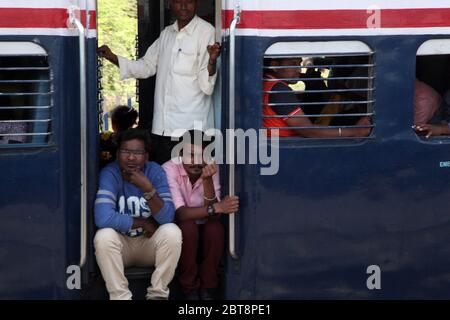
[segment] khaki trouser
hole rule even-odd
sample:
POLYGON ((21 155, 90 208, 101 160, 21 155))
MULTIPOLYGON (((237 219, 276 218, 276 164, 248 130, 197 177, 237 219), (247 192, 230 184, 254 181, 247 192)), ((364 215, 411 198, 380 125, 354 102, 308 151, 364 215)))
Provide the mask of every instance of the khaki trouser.
POLYGON ((155 268, 151 278, 151 285, 147 289, 146 299, 167 299, 169 295, 168 285, 172 279, 180 256, 182 239, 181 232, 179 228, 174 223, 168 223, 160 226, 150 239, 144 236, 130 237, 122 234, 110 228, 105 228, 98 230, 94 238, 95 254, 111 300, 128 300, 133 297, 128 287, 128 282, 124 274, 124 268, 131 266, 143 267, 154 266, 155 268))

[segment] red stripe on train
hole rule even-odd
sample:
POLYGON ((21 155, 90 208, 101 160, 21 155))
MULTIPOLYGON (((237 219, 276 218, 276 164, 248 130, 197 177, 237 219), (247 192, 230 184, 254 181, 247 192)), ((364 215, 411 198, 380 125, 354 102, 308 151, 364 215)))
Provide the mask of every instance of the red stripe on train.
MULTIPOLYGON (((67 22, 68 16, 67 9, 59 8, 44 8, 46 9, 38 8, 0 8, 0 28, 67 28, 67 22)), ((89 29, 96 29, 96 11, 90 11, 91 16, 89 29)), ((84 26, 86 24, 86 12, 84 9, 81 13, 81 20, 84 26)))
MULTIPOLYGON (((298 10, 294 11, 242 11, 241 22, 237 27, 241 29, 361 29, 368 28, 370 17, 375 13, 365 10, 298 10)), ((416 28, 439 27, 450 27, 450 8, 431 8, 427 9, 381 9, 381 28, 416 28)), ((224 10, 222 13, 224 28, 229 28, 231 22, 233 18, 233 10, 224 10)))

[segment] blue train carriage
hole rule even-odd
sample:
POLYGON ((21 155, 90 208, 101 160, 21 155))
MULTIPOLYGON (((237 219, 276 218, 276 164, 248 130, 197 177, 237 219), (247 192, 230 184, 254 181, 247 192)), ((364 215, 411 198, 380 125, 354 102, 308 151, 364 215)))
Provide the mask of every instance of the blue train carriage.
MULTIPOLYGON (((92 256, 92 244, 87 245, 89 232, 87 220, 88 208, 92 208, 97 176, 97 158, 98 114, 97 110, 96 1, 46 0, 33 1, 19 0, 0 1, 0 170, 2 174, 1 182, 0 213, 2 220, 0 227, 0 298, 79 298, 80 290, 69 290, 67 285, 68 275, 73 274, 78 265, 85 266, 87 257, 92 256)), ((82 269, 78 269, 79 278, 69 283, 73 286, 80 286, 82 269)))
MULTIPOLYGON (((447 176, 450 158, 445 137, 423 138, 411 130, 416 80, 429 84, 442 96, 450 87, 450 10, 443 1, 379 1, 375 8, 370 0, 341 4, 323 0, 310 3, 295 1, 244 1, 202 1, 201 15, 216 25, 217 36, 224 44, 221 73, 216 91, 217 126, 223 129, 261 129, 265 120, 277 117, 263 114, 265 73, 273 68, 267 61, 282 58, 302 58, 302 73, 294 87, 301 99, 302 110, 314 121, 329 120, 323 130, 344 130, 361 127, 352 120, 362 117, 370 118, 369 136, 322 138, 281 137, 273 150, 272 164, 276 174, 262 175, 264 165, 227 165, 223 181, 227 188, 241 197, 241 212, 230 217, 227 259, 224 270, 224 299, 252 299, 449 297, 447 240, 448 222, 445 203, 449 189, 447 176), (346 113, 322 112, 337 102, 346 106, 346 113), (341 101, 330 99, 335 94, 341 95, 341 101), (322 89, 315 88, 314 83, 322 83, 322 89)), ((94 0, 72 0, 44 1, 7 0, 0 3, 0 124, 9 130, 0 134, 0 168, 2 172, 0 274, 0 298, 97 298, 106 296, 93 288, 91 279, 98 276, 92 244, 94 230, 92 211, 97 181, 97 159, 99 118, 96 45, 96 4, 94 0)), ((171 20, 164 1, 138 0, 139 52, 143 52, 171 20)), ((140 123, 150 127, 155 79, 139 81, 140 123)), ((290 107, 282 102, 272 107, 290 107)))
MULTIPOLYGON (((270 116, 263 113, 266 73, 274 67, 264 62, 281 58, 302 58, 301 82, 295 89, 302 100, 301 106, 306 116, 323 124, 324 118, 332 119, 322 128, 336 130, 336 138, 279 137, 279 157, 278 172, 274 175, 262 175, 260 166, 243 165, 229 166, 229 190, 240 195, 241 201, 240 213, 230 218, 230 234, 226 273, 226 299, 368 298, 373 299, 411 298, 448 298, 450 294, 450 217, 448 206, 450 191, 450 140, 446 137, 423 138, 412 130, 417 81, 425 83, 442 96, 450 89, 450 9, 447 1, 331 1, 323 0, 311 1, 248 0, 223 2, 224 27, 230 47, 224 56, 224 107, 223 128, 259 129, 270 116), (370 120, 370 135, 362 137, 339 137, 342 129, 359 127, 352 120, 367 116, 370 120), (323 110, 337 104, 345 104, 346 114, 323 110), (317 90, 317 81, 325 85, 317 90), (329 97, 341 96, 338 100, 329 97)), ((272 107, 290 107, 285 103, 271 103, 272 107)), ((280 94, 272 89, 271 94, 280 94)))

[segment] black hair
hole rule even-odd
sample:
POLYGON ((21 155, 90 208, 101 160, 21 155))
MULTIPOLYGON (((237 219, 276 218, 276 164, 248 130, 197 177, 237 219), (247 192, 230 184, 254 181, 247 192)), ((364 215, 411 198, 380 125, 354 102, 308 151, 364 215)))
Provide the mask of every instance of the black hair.
POLYGON ((150 153, 151 145, 151 141, 149 133, 147 130, 145 130, 137 128, 132 128, 126 130, 119 133, 117 137, 117 145, 120 150, 120 148, 122 143, 128 141, 136 139, 143 141, 145 150, 148 153, 150 153))
POLYGON ((126 106, 118 106, 112 110, 111 113, 111 121, 117 125, 118 132, 126 130, 132 127, 136 122, 136 121, 138 114, 136 110, 132 108, 130 108, 126 106))
POLYGON ((196 146, 201 146, 199 147, 205 148, 211 143, 214 141, 214 136, 210 136, 206 135, 203 131, 194 129, 193 129, 186 131, 178 140, 182 139, 183 143, 189 143, 196 146))

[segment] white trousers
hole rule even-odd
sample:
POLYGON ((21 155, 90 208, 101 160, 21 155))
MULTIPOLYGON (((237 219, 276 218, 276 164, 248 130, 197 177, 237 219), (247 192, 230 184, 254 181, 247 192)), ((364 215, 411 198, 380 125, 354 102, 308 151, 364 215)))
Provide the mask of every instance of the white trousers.
POLYGON ((155 268, 151 278, 151 284, 147 289, 146 299, 167 299, 169 295, 168 285, 173 278, 181 252, 182 237, 180 229, 174 223, 168 223, 160 226, 150 239, 144 236, 130 237, 122 234, 110 228, 104 228, 97 231, 94 240, 96 258, 106 285, 111 300, 128 300, 132 298, 132 294, 128 287, 128 282, 124 274, 124 268, 131 266, 142 267, 147 267, 154 266, 155 268))

